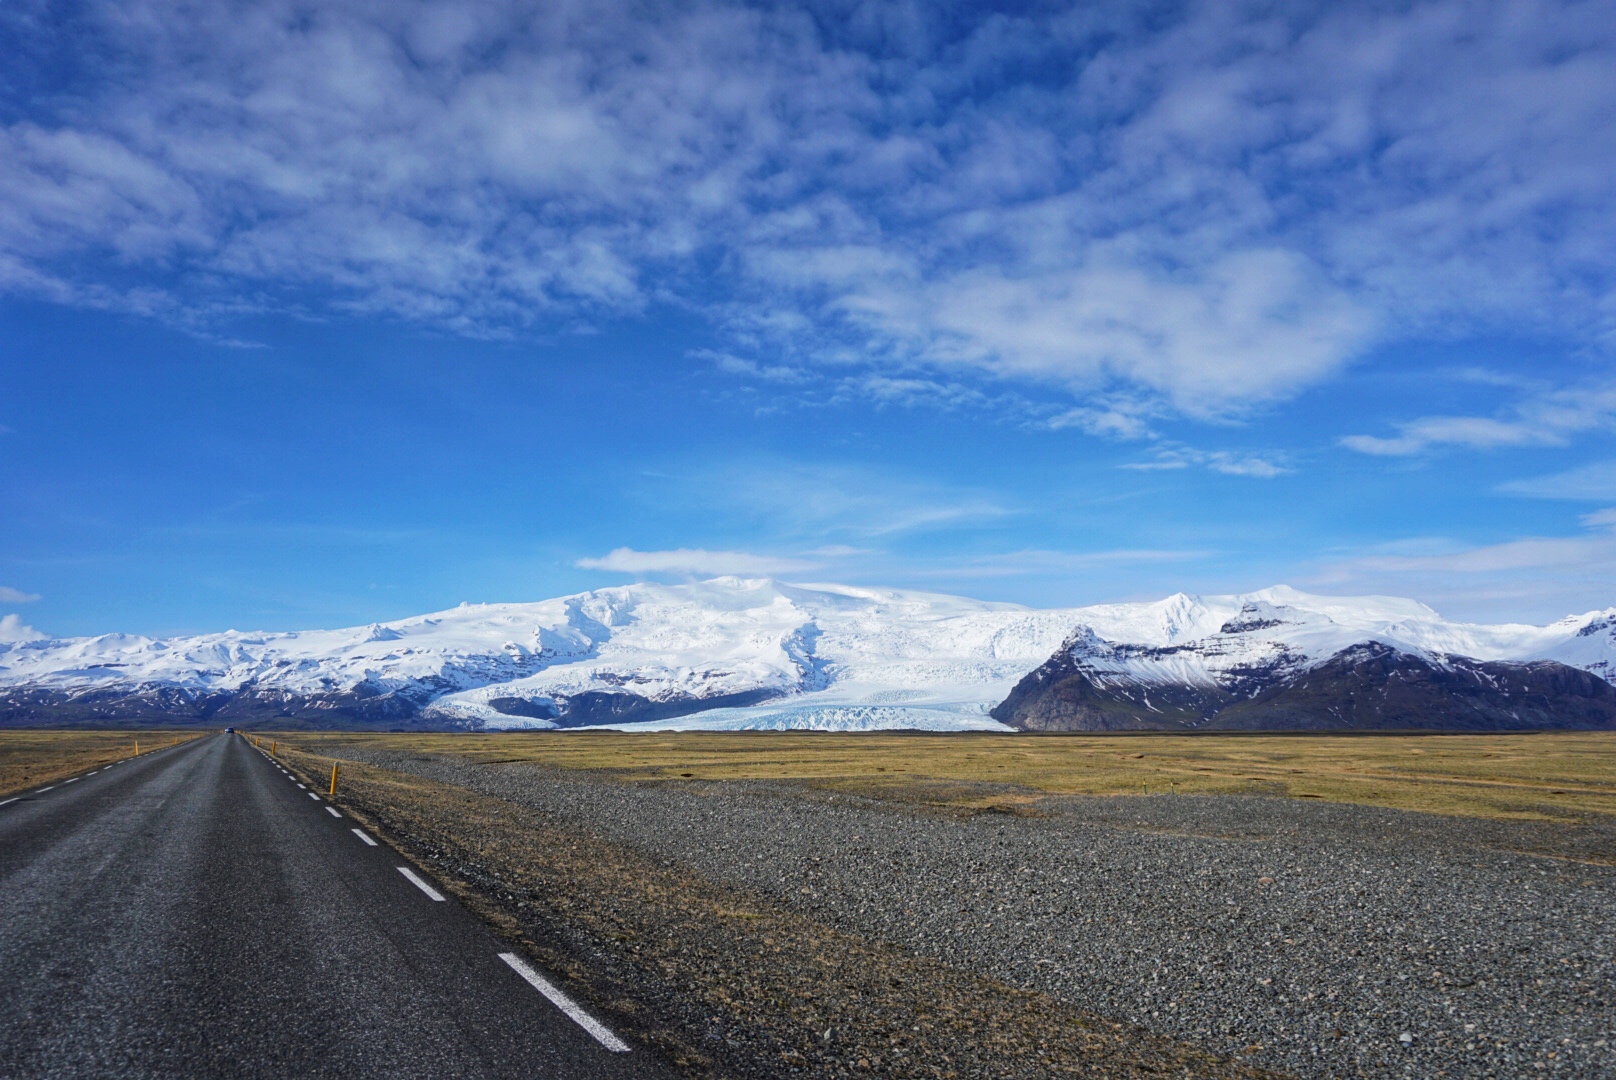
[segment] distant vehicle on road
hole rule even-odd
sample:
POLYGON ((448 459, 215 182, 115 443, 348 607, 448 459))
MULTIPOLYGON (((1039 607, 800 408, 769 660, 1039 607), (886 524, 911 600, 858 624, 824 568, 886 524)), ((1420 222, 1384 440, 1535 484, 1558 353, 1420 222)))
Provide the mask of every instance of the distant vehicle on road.
POLYGON ((227 734, 235 733, 235 729, 232 727, 227 727, 224 732, 227 734))

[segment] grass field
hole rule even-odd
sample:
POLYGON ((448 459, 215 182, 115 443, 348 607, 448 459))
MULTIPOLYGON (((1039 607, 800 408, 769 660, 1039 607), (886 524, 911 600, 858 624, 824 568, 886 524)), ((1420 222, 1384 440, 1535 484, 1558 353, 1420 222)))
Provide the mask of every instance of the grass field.
POLYGON ((142 753, 196 736, 195 731, 100 731, 23 729, 19 730, 0 730, 0 797, 92 769, 133 755, 137 745, 142 753))
POLYGON ((957 805, 1033 808, 1042 797, 1062 795, 1253 793, 1364 804, 1441 814, 1508 819, 1571 820, 1590 815, 1616 815, 1616 732, 1470 736, 1051 736, 983 734, 840 734, 777 732, 626 734, 602 732, 538 732, 534 733, 383 735, 299 733, 285 737, 311 753, 341 759, 343 746, 370 745, 428 753, 456 753, 487 762, 533 761, 553 767, 604 772, 628 781, 785 779, 883 797, 957 805))

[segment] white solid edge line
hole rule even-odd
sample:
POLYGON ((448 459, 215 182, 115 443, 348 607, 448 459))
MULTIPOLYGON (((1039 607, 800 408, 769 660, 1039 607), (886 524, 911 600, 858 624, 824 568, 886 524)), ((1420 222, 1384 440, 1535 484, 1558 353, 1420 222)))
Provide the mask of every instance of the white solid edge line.
POLYGON ((350 830, 366 844, 370 846, 378 846, 377 842, 365 833, 360 828, 353 828, 350 830))
POLYGON ((0 800, 0 806, 1 806, 17 801, 19 797, 12 797, 4 800, 0 800))
POLYGON ((401 866, 396 869, 428 896, 431 900, 439 902, 445 901, 445 897, 424 880, 414 873, 410 868, 401 866))
POLYGON ((500 953, 499 957, 556 1006, 560 1010, 596 1039, 604 1048, 615 1053, 630 1052, 629 1046, 545 979, 519 956, 513 953, 500 953))
POLYGON ((340 818, 342 814, 333 807, 327 805, 325 808, 332 816, 340 818))

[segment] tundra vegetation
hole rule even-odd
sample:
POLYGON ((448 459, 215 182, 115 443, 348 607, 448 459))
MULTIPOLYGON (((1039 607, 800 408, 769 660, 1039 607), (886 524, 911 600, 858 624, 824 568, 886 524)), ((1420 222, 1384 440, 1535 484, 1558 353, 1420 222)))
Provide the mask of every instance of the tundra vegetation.
POLYGON ((1472 817, 1571 820, 1586 814, 1616 815, 1616 733, 1594 732, 1505 735, 1323 736, 1044 735, 778 732, 623 734, 608 732, 537 732, 533 733, 375 735, 299 734, 298 744, 312 753, 341 758, 344 747, 377 747, 426 754, 457 754, 482 763, 527 761, 568 770, 592 770, 624 780, 789 780, 882 798, 983 807, 1032 809, 1050 795, 1265 794, 1472 817))

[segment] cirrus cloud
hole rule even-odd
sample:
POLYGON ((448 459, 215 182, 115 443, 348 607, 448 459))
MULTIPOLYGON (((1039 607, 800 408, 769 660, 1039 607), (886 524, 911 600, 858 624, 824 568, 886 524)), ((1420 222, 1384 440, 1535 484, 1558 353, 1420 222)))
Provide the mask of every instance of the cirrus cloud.
POLYGON ((1410 456, 1436 447, 1451 446, 1478 449, 1566 446, 1578 434, 1616 425, 1616 384, 1542 392, 1516 403, 1500 416, 1430 416, 1403 423, 1394 437, 1355 435, 1341 439, 1343 445, 1358 452, 1382 456, 1410 456))
POLYGON ((1308 583, 1336 590, 1418 595, 1450 615, 1487 619, 1504 605, 1526 618, 1555 619, 1569 613, 1616 606, 1616 512, 1606 509, 1582 516, 1584 534, 1565 536, 1529 536, 1488 544, 1466 544, 1442 538, 1422 538, 1381 544, 1376 549, 1318 564, 1307 576, 1308 583))
POLYGON ((729 575, 750 576, 770 576, 817 569, 822 564, 800 559, 753 554, 748 552, 682 548, 658 551, 640 551, 626 547, 620 547, 601 557, 578 559, 575 565, 581 568, 632 574, 663 574, 709 576, 729 575))

